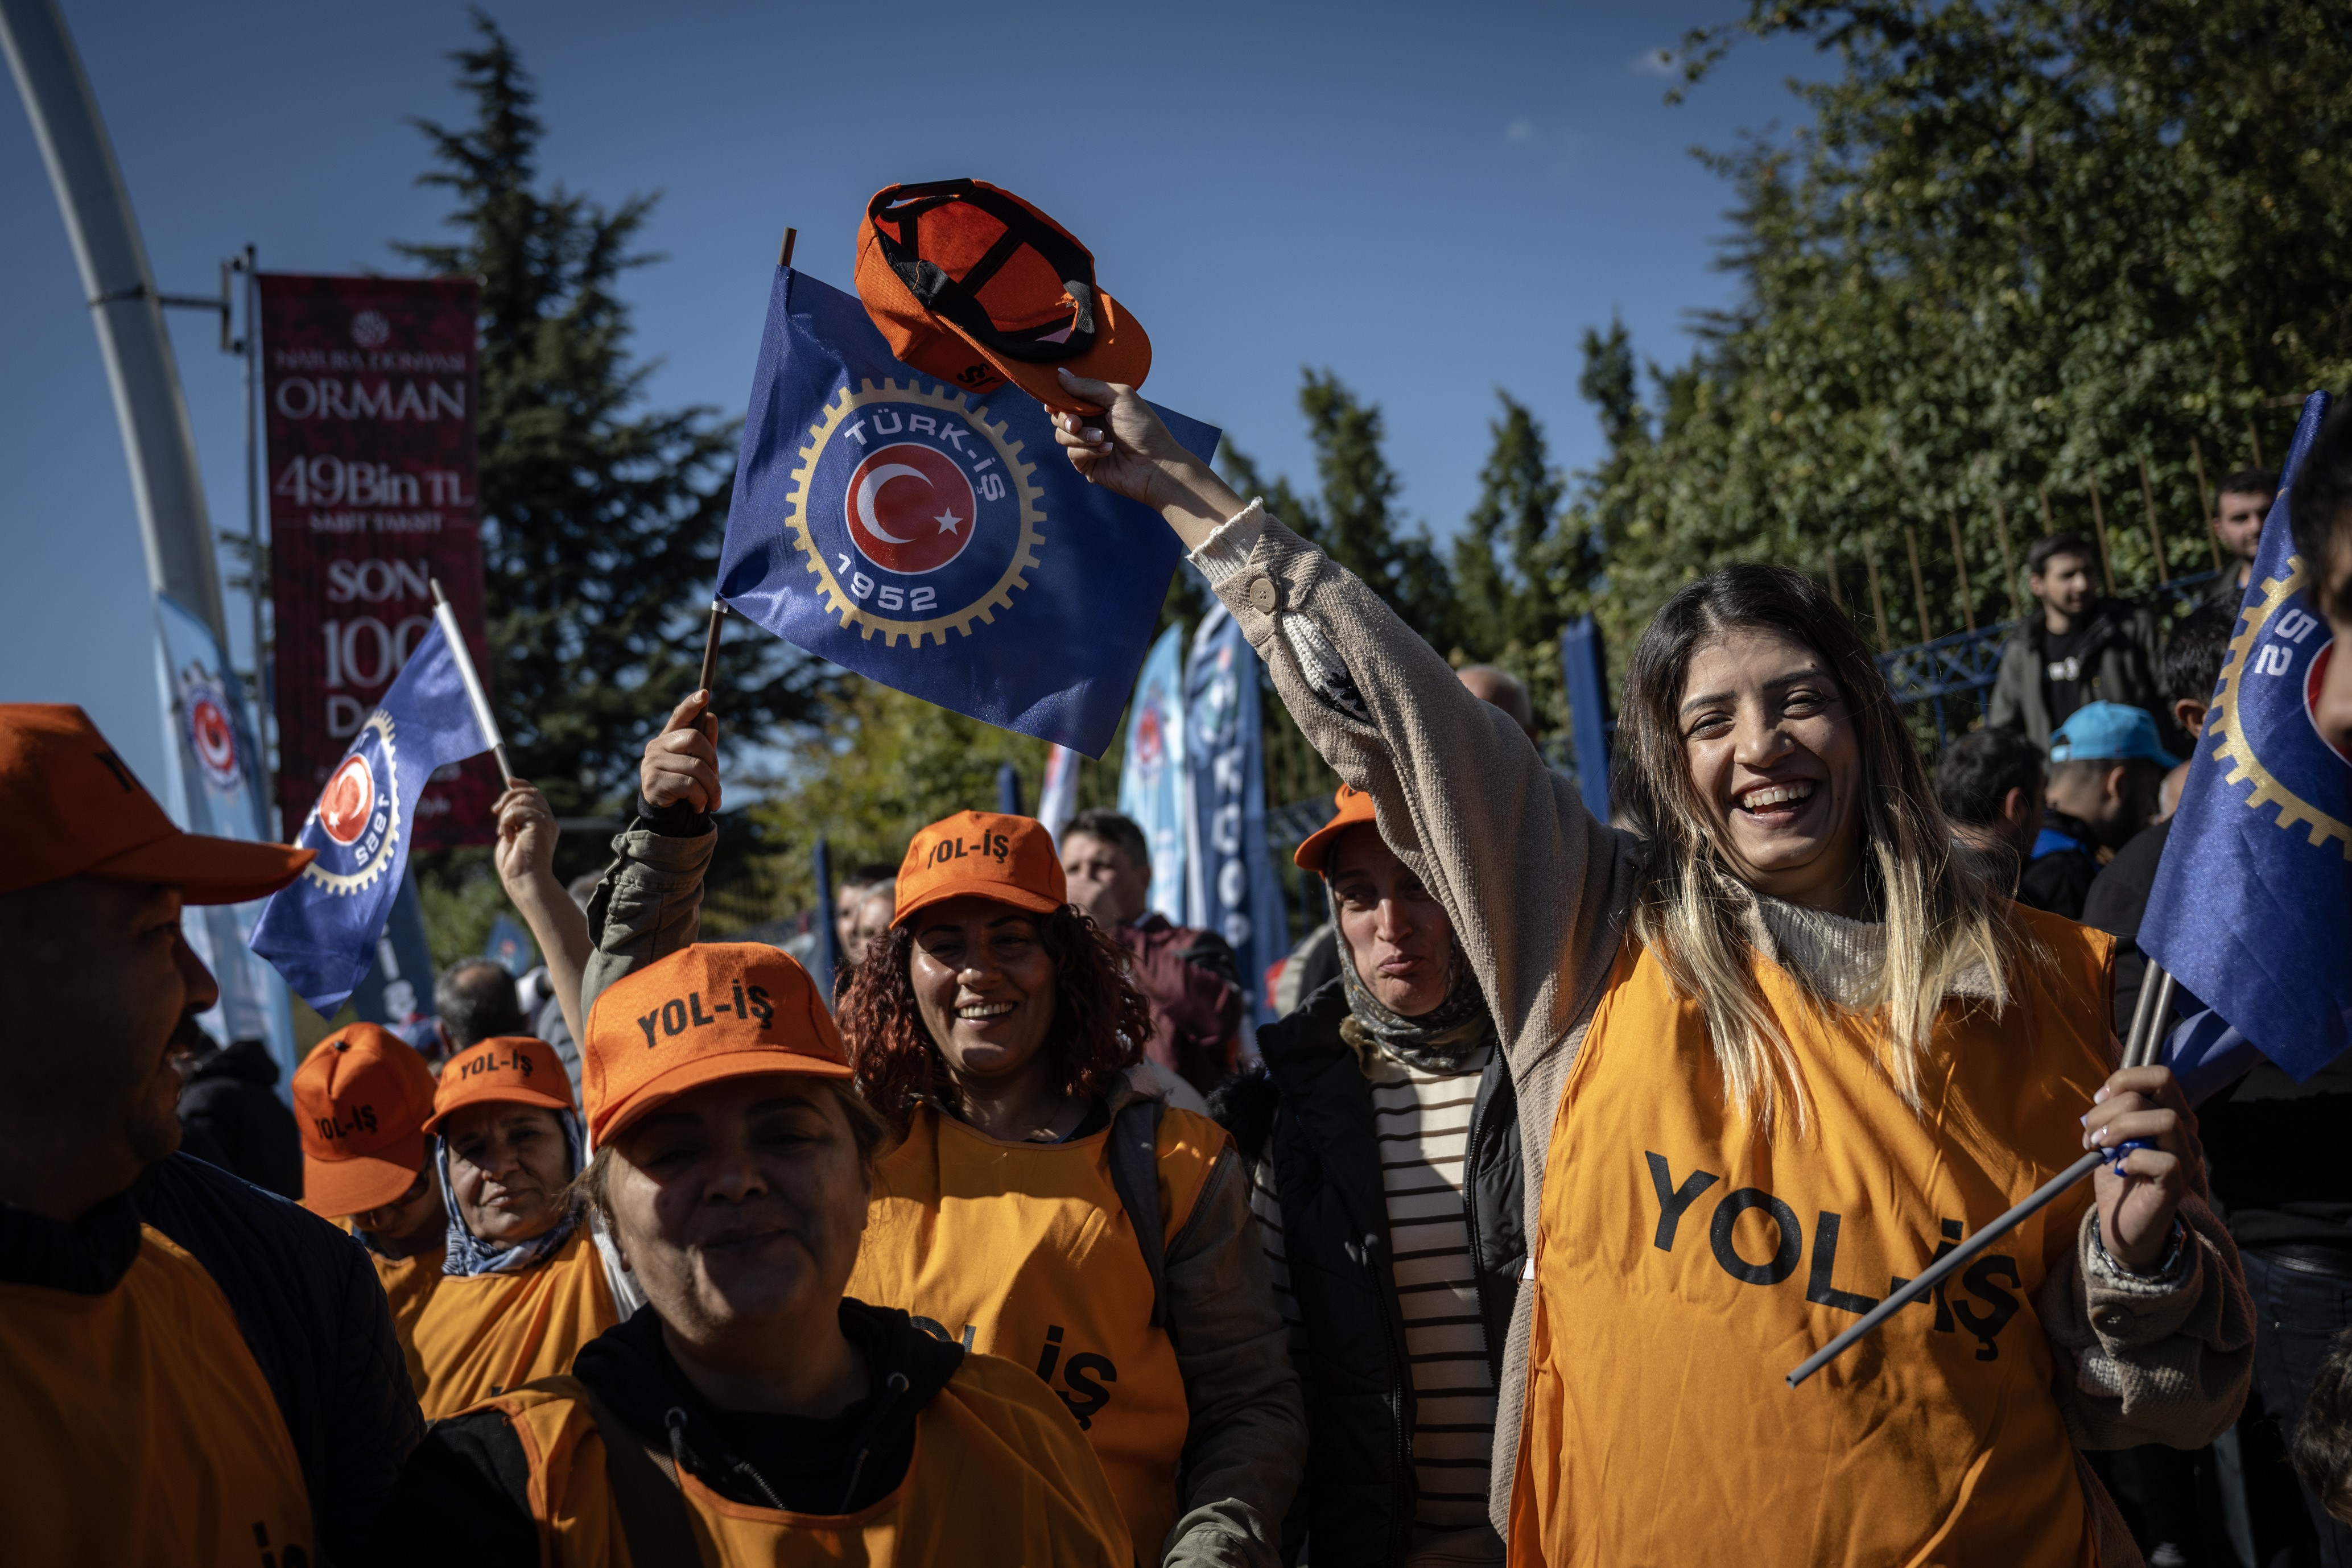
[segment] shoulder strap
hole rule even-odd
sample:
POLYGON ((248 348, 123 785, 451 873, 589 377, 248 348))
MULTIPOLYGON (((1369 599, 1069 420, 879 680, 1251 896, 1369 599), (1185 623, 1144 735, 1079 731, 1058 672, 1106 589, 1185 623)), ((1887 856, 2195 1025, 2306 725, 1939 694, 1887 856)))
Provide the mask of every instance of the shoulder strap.
POLYGON ((637 1568, 702 1568, 703 1563, 678 1482, 650 1455, 641 1438, 628 1429, 592 1390, 579 1384, 605 1449, 607 1476, 632 1563, 637 1568))
POLYGON ((1166 1247, 1165 1222, 1159 1202, 1157 1133, 1165 1110, 1165 1102, 1154 1097, 1132 1100, 1114 1117, 1108 1138, 1109 1173, 1118 1199, 1129 1216, 1153 1287, 1150 1326, 1165 1330, 1170 1327, 1165 1299, 1166 1247))

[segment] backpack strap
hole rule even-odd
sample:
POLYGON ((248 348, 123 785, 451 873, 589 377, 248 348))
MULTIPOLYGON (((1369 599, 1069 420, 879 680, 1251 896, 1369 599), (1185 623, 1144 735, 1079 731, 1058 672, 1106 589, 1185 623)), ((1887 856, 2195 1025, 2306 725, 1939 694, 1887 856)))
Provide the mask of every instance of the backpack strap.
POLYGON ((680 1485, 667 1467, 657 1462, 640 1437, 627 1428, 600 1398, 583 1384, 577 1385, 604 1443, 608 1480, 634 1568, 703 1568, 703 1559, 694 1534, 680 1485))
POLYGON ((1165 1330, 1171 1328, 1166 1303, 1166 1247, 1165 1219, 1159 1203, 1157 1134, 1166 1109, 1164 1101, 1153 1097, 1129 1101, 1113 1119, 1108 1141, 1109 1173, 1116 1193, 1132 1225, 1153 1286, 1150 1326, 1165 1330))

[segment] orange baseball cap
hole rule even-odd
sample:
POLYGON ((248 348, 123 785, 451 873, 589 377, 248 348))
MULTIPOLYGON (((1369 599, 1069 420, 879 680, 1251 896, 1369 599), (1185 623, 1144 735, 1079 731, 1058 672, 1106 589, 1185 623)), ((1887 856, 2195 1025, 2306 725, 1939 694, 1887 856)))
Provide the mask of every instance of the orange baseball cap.
POLYGON ((635 1121, 688 1089, 730 1078, 791 1073, 845 1079, 853 1075, 843 1040, 810 975, 791 956, 765 943, 691 944, 632 973, 603 991, 591 1010, 583 1054, 583 1092, 591 1142, 604 1144, 635 1121))
POLYGON ((1050 407, 1076 408, 1056 378, 1057 367, 1091 378, 1139 386, 1149 372, 1151 352, 1147 335, 1113 299, 1096 286, 1094 258, 1083 244, 1034 205, 984 182, 961 179, 885 187, 872 198, 862 231, 855 280, 861 300, 900 362, 967 392, 985 394, 1010 381, 1050 407))
POLYGON ((894 927, 923 908, 959 896, 972 895, 1002 901, 1035 913, 1051 913, 1067 903, 1066 879, 1052 838, 1040 821, 1023 816, 965 810, 920 829, 910 844, 897 880, 894 927))
POLYGON ((79 875, 177 887, 188 905, 228 904, 261 898, 292 881, 315 856, 310 848, 187 834, 175 826, 79 707, 68 704, 0 703, 0 817, 11 825, 11 851, 0 867, 0 894, 79 875))
POLYGON ((456 1110, 476 1103, 522 1104, 558 1110, 575 1110, 570 1081, 559 1057, 548 1043, 530 1037, 502 1037, 487 1039, 447 1060, 440 1075, 431 1117, 425 1124, 425 1131, 435 1133, 456 1110))
POLYGON ((1294 864, 1304 869, 1322 875, 1340 837, 1356 826, 1377 823, 1371 796, 1343 784, 1333 796, 1338 815, 1299 844, 1294 854, 1294 864))
POLYGON ((420 1053, 375 1023, 355 1023, 328 1037, 302 1061, 290 1085, 304 1158, 303 1205, 324 1217, 336 1218, 383 1206, 401 1197, 416 1180, 425 1154, 425 1121, 434 1109, 436 1083, 420 1053))

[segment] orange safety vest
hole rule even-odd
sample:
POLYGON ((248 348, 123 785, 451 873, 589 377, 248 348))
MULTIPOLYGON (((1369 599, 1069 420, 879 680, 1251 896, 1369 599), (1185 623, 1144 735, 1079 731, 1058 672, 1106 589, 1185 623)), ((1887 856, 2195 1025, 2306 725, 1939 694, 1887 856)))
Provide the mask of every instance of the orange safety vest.
MULTIPOLYGON (((1057 1145, 1004 1142, 989 1137, 927 1105, 918 1109, 908 1137, 878 1163, 864 1242, 846 1295, 908 1311, 924 1328, 980 1352, 1016 1362, 1052 1386, 1086 1434, 1120 1505, 1139 1562, 1155 1564, 1177 1516, 1176 1478, 1191 1415, 1169 1331, 1150 1326, 1154 1282, 1111 1176, 1108 1130, 1057 1145)), ((1206 1117, 1171 1107, 1160 1123, 1156 1147, 1163 1236, 1173 1239, 1190 1218, 1213 1163, 1231 1140, 1206 1117)))
POLYGON ((422 1369, 417 1393, 425 1418, 435 1421, 528 1382, 568 1372, 576 1351, 616 1322, 619 1316, 588 1222, 583 1218, 572 1237, 548 1259, 531 1269, 465 1277, 445 1276, 433 1288, 414 1325, 412 1374, 422 1369))
POLYGON ((1763 994, 1801 1061, 1813 1130, 1801 1134, 1785 1105, 1768 1136, 1728 1110, 1699 1006, 1676 995, 1656 959, 1629 940, 1564 1087, 1549 1144, 1535 1249, 1529 1364, 1509 1523, 1514 1565, 1747 1564, 1763 1568, 1892 1568, 1892 1564, 2085 1568, 2097 1560, 2073 1450, 2053 1393, 2053 1357, 2033 1303, 2046 1275, 2072 1251, 2093 1184, 2084 1181, 1939 1289, 1792 1392, 1787 1373, 1944 1249, 1993 1219, 2082 1154, 2080 1117, 2108 1074, 2109 937, 2022 908, 2015 919, 2055 957, 2050 973, 2021 961, 2021 994, 1998 1018, 1984 1003, 1946 1002, 1923 1072, 1923 1109, 1906 1107, 1879 1064, 1880 1037, 1869 1017, 1817 1011, 1778 966, 1756 961, 1763 994))
MULTIPOLYGON (((890 1495, 856 1515, 796 1514, 733 1502, 658 1458, 681 1488, 700 1556, 725 1568, 925 1568, 936 1563, 988 1568, 1038 1564, 1131 1568, 1127 1535, 1097 1461, 1026 1371, 990 1357, 969 1355, 919 1416, 908 1475, 890 1495)), ((558 1377, 485 1403, 505 1415, 520 1442, 529 1466, 528 1493, 549 1568, 619 1568, 630 1561, 603 1444, 580 1383, 558 1377)))
POLYGON ((95 1297, 30 1285, 0 1283, 0 1554, 9 1562, 47 1564, 221 1564, 305 1568, 312 1560, 310 1509, 296 1453, 280 1412, 218 1286, 192 1257, 152 1227, 142 1226, 142 1248, 122 1280, 95 1297))
MULTIPOLYGON (((424 1364, 415 1346, 415 1328, 425 1306, 444 1277, 441 1259, 434 1257, 412 1257, 394 1260, 369 1249, 368 1255, 390 1304, 394 1329, 406 1364, 413 1388, 421 1394, 425 1385, 424 1364)), ((348 1217, 333 1222, 349 1233, 354 1230, 348 1217)))

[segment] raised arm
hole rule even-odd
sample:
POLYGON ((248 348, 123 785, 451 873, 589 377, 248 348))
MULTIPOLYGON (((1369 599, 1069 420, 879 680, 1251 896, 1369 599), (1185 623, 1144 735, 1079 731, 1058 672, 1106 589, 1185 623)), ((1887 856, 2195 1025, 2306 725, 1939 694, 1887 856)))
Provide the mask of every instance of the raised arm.
POLYGON ((1631 841, 1593 820, 1567 780, 1552 773, 1510 718, 1465 690, 1447 664, 1362 583, 1225 486, 1201 458, 1183 449, 1133 390, 1068 377, 1071 391, 1106 412, 1095 416, 1057 416, 1057 437, 1087 479, 1160 510, 1267 665, 1283 700, 1310 742, 1346 781, 1373 796, 1383 837, 1445 904, 1521 1070, 1557 1044, 1598 991, 1621 938, 1631 841))
POLYGON ((503 889, 530 931, 545 960, 551 986, 574 1044, 584 1039, 583 1015, 580 999, 582 975, 593 947, 585 914, 553 873, 553 856, 559 836, 557 823, 542 793, 525 780, 509 778, 508 790, 496 804, 498 838, 493 854, 503 889))

